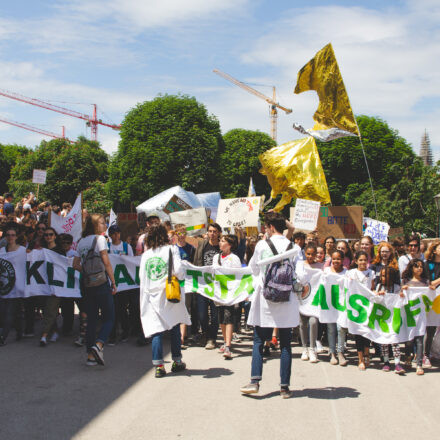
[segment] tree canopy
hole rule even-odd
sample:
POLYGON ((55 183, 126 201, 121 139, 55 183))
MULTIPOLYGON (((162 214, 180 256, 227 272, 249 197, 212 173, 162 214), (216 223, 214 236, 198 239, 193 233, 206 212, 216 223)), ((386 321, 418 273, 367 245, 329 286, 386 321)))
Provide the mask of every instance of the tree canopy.
POLYGON ((76 144, 71 144, 62 139, 55 139, 48 142, 44 141, 29 154, 20 158, 12 169, 8 185, 10 189, 19 197, 36 190, 36 185, 32 183, 33 169, 47 170, 47 177, 46 184, 40 185, 39 196, 40 200, 48 200, 58 204, 65 202, 74 202, 78 193, 87 188, 95 180, 106 181, 108 168, 108 156, 99 146, 97 142, 88 140, 81 136, 76 144))
POLYGON ((27 154, 31 151, 27 147, 14 144, 10 145, 4 145, 0 144, 0 194, 5 193, 8 189, 7 181, 9 180, 12 167, 14 166, 18 159, 27 154))
POLYGON ((269 195, 271 190, 266 177, 259 173, 261 166, 258 156, 265 151, 277 145, 266 133, 241 129, 233 129, 226 133, 223 137, 225 144, 225 149, 221 157, 219 171, 222 178, 220 184, 220 188, 223 197, 230 198, 247 196, 249 186, 250 178, 252 178, 257 195, 269 195))
POLYGON ((218 187, 218 166, 220 157, 224 150, 224 145, 218 120, 207 112, 206 108, 194 98, 184 95, 165 95, 139 104, 126 115, 120 133, 121 137, 117 152, 111 162, 108 186, 111 198, 127 208, 131 202, 137 204, 174 185, 180 185, 187 190, 202 192, 216 191, 218 187))

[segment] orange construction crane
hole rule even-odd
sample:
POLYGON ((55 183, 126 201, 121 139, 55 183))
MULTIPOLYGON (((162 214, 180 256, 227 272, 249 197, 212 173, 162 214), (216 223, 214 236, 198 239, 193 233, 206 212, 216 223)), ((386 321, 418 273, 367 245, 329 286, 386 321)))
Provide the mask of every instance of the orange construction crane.
POLYGON ((273 91, 273 97, 271 98, 254 89, 246 84, 234 78, 228 74, 216 69, 212 71, 227 80, 260 98, 266 101, 270 106, 271 130, 271 138, 276 142, 277 134, 277 119, 278 115, 277 108, 281 109, 287 114, 291 113, 293 110, 282 106, 276 102, 276 90, 274 86, 272 87, 273 91))
POLYGON ((0 118, 0 122, 1 122, 15 126, 21 128, 41 134, 45 136, 51 137, 57 139, 64 139, 70 143, 73 144, 74 142, 70 140, 65 137, 65 128, 63 125, 62 130, 62 134, 60 135, 38 128, 34 127, 30 125, 14 121, 9 120, 2 118, 0 118))

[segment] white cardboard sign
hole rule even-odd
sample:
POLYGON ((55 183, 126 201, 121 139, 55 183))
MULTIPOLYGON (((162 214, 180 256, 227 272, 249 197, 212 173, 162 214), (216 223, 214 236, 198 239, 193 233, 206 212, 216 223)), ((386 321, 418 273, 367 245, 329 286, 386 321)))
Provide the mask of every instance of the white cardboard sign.
POLYGON ((372 238, 375 245, 379 244, 382 241, 388 241, 388 234, 390 227, 388 223, 376 220, 366 217, 363 218, 364 235, 372 238))
POLYGON ((206 232, 208 223, 206 208, 201 208, 189 209, 181 211, 171 212, 169 214, 173 227, 177 224, 185 224, 187 231, 188 236, 195 236, 200 235, 206 232))
POLYGON ((244 198, 222 199, 219 202, 216 222, 223 228, 230 228, 238 226, 241 227, 257 227, 258 225, 259 214, 261 198, 259 197, 242 197, 244 198))
POLYGON ((45 184, 46 182, 47 171, 45 170, 34 169, 33 172, 33 178, 32 182, 38 184, 45 184))
POLYGON ((291 215, 291 219, 296 231, 305 231, 310 232, 316 230, 320 209, 320 202, 302 199, 296 199, 296 204, 293 210, 291 215))

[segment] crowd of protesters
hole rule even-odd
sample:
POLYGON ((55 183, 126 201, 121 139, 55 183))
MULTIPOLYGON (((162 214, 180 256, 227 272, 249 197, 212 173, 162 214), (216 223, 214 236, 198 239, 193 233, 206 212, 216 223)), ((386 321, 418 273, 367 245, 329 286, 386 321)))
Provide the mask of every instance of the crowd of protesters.
MULTIPOLYGON (((121 231, 117 225, 107 225, 103 215, 83 213, 83 234, 76 250, 72 250, 72 235, 58 234, 50 225, 50 215, 66 216, 73 206, 65 202, 60 208, 47 202, 38 204, 33 194, 13 205, 13 194, 7 193, 0 200, 0 254, 21 249, 27 251, 46 248, 73 259, 73 268, 83 272, 91 254, 102 263, 102 280, 87 280, 82 287, 82 298, 77 299, 52 296, 0 300, 0 346, 5 345, 11 329, 15 328, 16 339, 37 337, 41 348, 55 343, 60 335, 71 338, 76 346, 87 348, 87 366, 104 365, 104 345, 125 344, 131 337, 140 347, 152 343, 152 356, 157 378, 166 375, 163 357, 163 335, 166 330, 171 330, 172 371, 177 372, 187 368, 182 359, 182 351, 193 346, 201 346, 208 350, 216 350, 226 360, 234 359, 234 345, 240 344, 240 337, 253 330, 253 345, 250 383, 240 389, 243 394, 257 393, 262 376, 263 357, 269 357, 273 351, 280 350, 281 397, 290 397, 291 352, 292 340, 303 347, 301 360, 315 363, 325 359, 332 365, 347 366, 350 352, 347 330, 336 323, 321 324, 317 318, 294 314, 289 306, 292 302, 277 304, 265 300, 257 287, 251 299, 232 306, 223 306, 197 293, 187 293, 179 304, 164 302, 165 278, 155 282, 142 282, 142 272, 148 258, 159 255, 168 264, 171 258, 173 275, 182 276, 180 261, 190 261, 193 265, 235 268, 249 266, 254 276, 264 284, 264 274, 257 262, 265 256, 283 252, 294 247, 298 253, 292 262, 297 277, 307 267, 342 275, 360 282, 378 295, 404 295, 409 286, 426 286, 434 289, 440 285, 440 241, 432 241, 427 250, 418 235, 412 235, 405 241, 381 242, 376 248, 370 236, 364 236, 359 240, 349 241, 298 232, 280 213, 266 212, 262 233, 248 236, 240 227, 235 229, 235 234, 224 233, 218 224, 210 223, 205 234, 192 244, 188 243, 186 225, 162 222, 157 212, 148 214, 145 230, 121 241, 121 231), (142 256, 140 271, 141 286, 118 293, 108 254, 142 256), (79 333, 74 335, 75 305, 79 318, 79 333), (36 321, 41 321, 40 334, 35 333, 36 321)), ((394 372, 403 374, 415 364, 416 375, 423 375, 426 368, 431 368, 430 352, 436 328, 427 326, 425 334, 403 344, 392 344, 391 351, 394 358, 394 372)), ((379 358, 383 372, 391 371, 390 346, 373 343, 361 335, 353 335, 359 371, 370 368, 372 356, 379 358)))

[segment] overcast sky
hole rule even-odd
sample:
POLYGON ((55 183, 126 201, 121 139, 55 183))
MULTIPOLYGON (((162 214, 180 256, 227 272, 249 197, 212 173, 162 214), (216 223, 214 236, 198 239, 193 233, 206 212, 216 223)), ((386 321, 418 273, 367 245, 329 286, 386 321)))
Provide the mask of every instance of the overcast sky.
MULTIPOLYGON (((107 1, 73 0, 68 1, 19 0, 0 3, 0 88, 49 101, 83 113, 92 114, 92 102, 97 104, 100 119, 119 124, 128 110, 138 103, 152 99, 159 94, 188 94, 205 104, 209 112, 218 117, 223 133, 236 127, 270 132, 268 106, 264 101, 229 83, 212 72, 215 67, 222 70, 266 94, 271 94, 271 86, 276 85, 279 103, 294 110, 289 116, 280 111, 278 121, 278 144, 301 136, 292 129, 292 122, 299 122, 307 128, 313 125, 312 117, 318 102, 315 91, 293 95, 298 70, 330 41, 333 45, 354 113, 378 116, 384 119, 419 151, 421 137, 426 128, 430 136, 435 159, 440 161, 440 2, 436 0, 394 1, 232 0, 111 0, 107 1)), ((83 121, 25 104, 0 96, 0 117, 32 125, 58 134, 65 125, 67 136, 73 139, 87 132, 83 121)), ((0 143, 14 143, 35 146, 43 139, 41 135, 0 123, 0 143)), ((116 151, 119 133, 100 126, 98 136, 103 148, 109 152, 116 151)))

